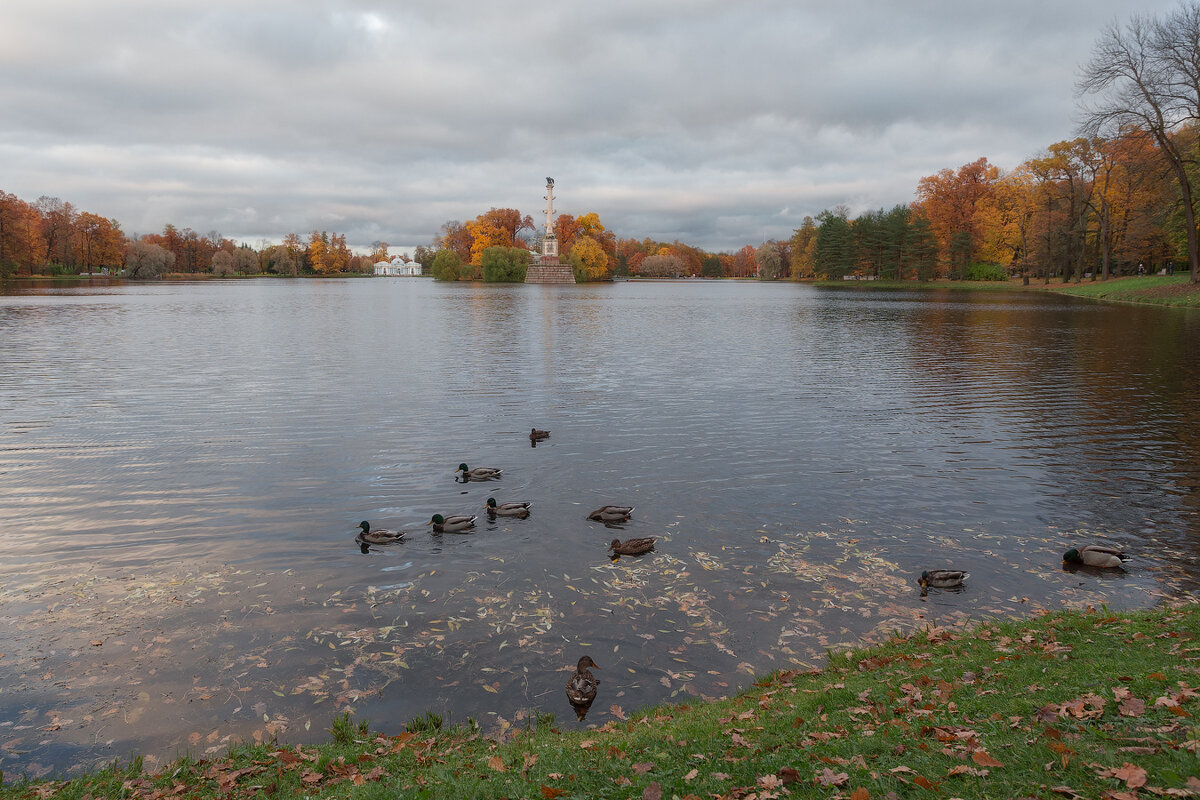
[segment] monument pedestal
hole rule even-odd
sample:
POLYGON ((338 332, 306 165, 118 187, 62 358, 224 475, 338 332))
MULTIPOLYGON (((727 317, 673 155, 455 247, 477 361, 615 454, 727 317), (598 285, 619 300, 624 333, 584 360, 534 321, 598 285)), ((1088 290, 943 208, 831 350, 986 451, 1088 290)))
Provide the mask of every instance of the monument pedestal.
POLYGON ((576 284, 571 264, 560 262, 557 256, 549 256, 543 255, 534 259, 527 269, 525 284, 576 284))

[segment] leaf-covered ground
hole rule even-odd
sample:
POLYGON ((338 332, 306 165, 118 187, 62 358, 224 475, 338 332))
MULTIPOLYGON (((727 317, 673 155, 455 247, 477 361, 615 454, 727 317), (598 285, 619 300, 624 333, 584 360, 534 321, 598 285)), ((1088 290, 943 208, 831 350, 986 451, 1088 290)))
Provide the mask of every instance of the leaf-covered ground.
POLYGON ((175 762, 154 774, 116 767, 74 782, 12 785, 4 797, 129 798, 277 796, 515 798, 544 797, 753 800, 789 797, 874 798, 917 796, 952 797, 1131 798, 1200 796, 1200 604, 1126 614, 1094 610, 1046 615, 1022 622, 986 623, 962 632, 936 628, 835 657, 825 670, 779 671, 730 700, 662 706, 628 714, 621 712, 598 729, 563 733, 542 721, 487 737, 464 725, 444 732, 418 728, 393 735, 373 735, 346 720, 334 726, 334 741, 319 747, 261 745, 235 748, 214 758, 175 762))

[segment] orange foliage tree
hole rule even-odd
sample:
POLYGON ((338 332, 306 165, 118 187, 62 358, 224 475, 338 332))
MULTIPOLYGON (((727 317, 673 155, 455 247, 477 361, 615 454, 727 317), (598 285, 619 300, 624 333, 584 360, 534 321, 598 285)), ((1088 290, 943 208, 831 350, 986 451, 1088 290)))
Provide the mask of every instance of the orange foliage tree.
POLYGON ((995 183, 1000 179, 1000 171, 983 157, 955 170, 945 168, 934 175, 921 178, 917 188, 919 212, 929 219, 944 259, 955 277, 962 278, 966 267, 977 255, 982 241, 982 220, 978 217, 994 191, 995 183))

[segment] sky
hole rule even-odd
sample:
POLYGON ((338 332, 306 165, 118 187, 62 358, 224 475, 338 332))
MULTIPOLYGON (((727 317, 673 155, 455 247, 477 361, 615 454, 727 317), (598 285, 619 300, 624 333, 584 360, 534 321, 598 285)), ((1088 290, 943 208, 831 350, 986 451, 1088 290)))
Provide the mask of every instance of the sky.
POLYGON ((679 241, 717 253, 790 236, 805 218, 843 203, 856 214, 912 201, 919 178, 984 157, 1007 170, 1077 132, 1076 77, 1104 28, 1138 14, 1161 15, 1179 6, 1177 0, 909 0, 903 3, 880 0, 529 0, 406 0, 402 2, 287 0, 4 0, 0 7, 0 189, 30 202, 45 194, 117 221, 129 235, 159 232, 169 223, 259 246, 292 232, 339 231, 358 249, 383 240, 396 249, 431 243, 445 221, 467 221, 492 208, 516 208, 544 225, 545 177, 556 179, 555 213, 596 214, 617 237, 679 241))

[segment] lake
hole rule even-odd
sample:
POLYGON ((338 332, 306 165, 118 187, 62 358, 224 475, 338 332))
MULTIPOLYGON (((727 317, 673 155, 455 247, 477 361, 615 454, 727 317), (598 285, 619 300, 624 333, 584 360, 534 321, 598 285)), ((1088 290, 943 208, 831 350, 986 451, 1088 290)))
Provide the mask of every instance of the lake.
POLYGON ((5 778, 63 773, 140 753, 150 767, 183 752, 211 757, 236 739, 312 741, 345 710, 391 734, 427 711, 501 735, 546 712, 564 728, 604 724, 647 704, 729 695, 771 669, 820 667, 827 651, 930 625, 949 627, 1067 607, 1135 608, 1200 594, 1200 315, 1184 310, 1109 305, 1033 292, 862 291, 744 282, 633 282, 571 286, 440 284, 416 278, 81 285, 10 283, 0 289, 0 762, 5 778), (1087 541, 1119 544, 1133 555, 1125 572, 1063 571, 1061 553, 1087 541), (562 687, 582 654, 596 660, 601 693, 584 720, 576 720, 562 687), (920 593, 916 576, 942 566, 971 572, 963 590, 920 593), (404 542, 362 550, 353 540, 359 521, 409 532, 404 542), (659 537, 653 554, 610 561, 605 548, 612 538, 659 537), (480 515, 471 534, 434 534, 426 524, 434 513, 480 515), (489 521, 482 510, 487 498, 533 502, 530 518, 489 521), (634 505, 632 519, 615 529, 585 517, 606 503, 634 505), (458 483, 458 463, 503 468, 499 481, 458 483), (551 437, 531 447, 530 428, 550 429, 551 437))

